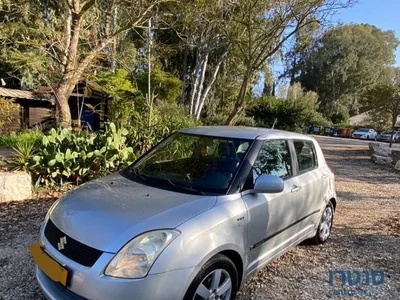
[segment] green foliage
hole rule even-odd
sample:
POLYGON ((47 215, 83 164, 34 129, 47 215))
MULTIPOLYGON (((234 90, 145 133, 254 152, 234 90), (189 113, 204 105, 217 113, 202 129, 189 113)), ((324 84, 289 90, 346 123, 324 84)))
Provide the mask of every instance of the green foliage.
MULTIPOLYGON (((9 131, 8 130, 7 126, 15 122, 19 122, 19 105, 14 103, 14 102, 0 97, 0 133, 5 132, 9 131)), ((1 145, 1 140, 0 143, 1 145)))
MULTIPOLYGON (((210 117, 209 117, 203 120, 204 124, 204 125, 211 126, 216 126, 221 125, 219 126, 225 125, 227 117, 227 115, 226 115, 221 114, 210 117)), ((240 116, 237 120, 235 124, 235 126, 242 126, 255 127, 257 124, 256 120, 253 117, 249 116, 240 116)))
MULTIPOLYGON (((171 103, 175 103, 181 93, 181 82, 179 78, 170 73, 162 71, 159 67, 155 67, 157 68, 152 69, 151 76, 151 83, 152 93, 156 94, 156 99, 159 101, 171 103)), ((136 78, 137 82, 138 88, 145 96, 148 92, 148 72, 140 72, 136 78)))
POLYGON ((105 72, 101 73, 94 78, 94 81, 99 88, 113 99, 109 103, 109 111, 108 116, 111 121, 117 121, 124 124, 131 119, 134 111, 143 107, 144 100, 139 98, 136 89, 132 83, 132 79, 126 70, 118 69, 115 73, 111 72, 105 72))
POLYGON ((136 90, 132 83, 132 81, 127 71, 122 69, 118 69, 114 72, 104 72, 97 75, 93 80, 98 84, 102 91, 103 91, 115 100, 125 99, 134 97, 136 90))
POLYGON ((139 155, 145 152, 157 143, 175 131, 182 128, 198 126, 202 123, 195 120, 188 115, 184 110, 176 104, 171 104, 162 102, 154 106, 151 116, 150 127, 149 124, 149 111, 139 115, 130 122, 128 141, 129 145, 133 147, 136 153, 139 155))
MULTIPOLYGON (((42 183, 46 185, 59 185, 68 182, 74 182, 79 183, 83 181, 110 173, 130 164, 135 158, 132 148, 126 145, 126 138, 128 134, 128 129, 119 127, 113 123, 106 125, 106 130, 104 134, 91 135, 87 133, 75 133, 71 130, 67 129, 52 129, 48 135, 43 136, 42 140, 36 145, 34 155, 20 146, 19 144, 18 149, 19 153, 14 160, 8 163, 9 168, 16 169, 22 169, 30 172, 35 179, 39 178, 42 183), (30 155, 23 154, 29 152, 30 155)), ((33 149, 33 144, 30 144, 31 150, 33 149)))
POLYGON ((331 120, 333 124, 347 124, 349 121, 349 117, 350 119, 349 112, 344 108, 346 107, 342 107, 343 109, 337 112, 332 114, 330 117, 331 120))
POLYGON ((274 123, 275 119, 277 119, 276 129, 288 130, 293 131, 302 132, 306 127, 309 124, 324 126, 328 126, 332 124, 319 113, 315 110, 318 106, 318 97, 314 92, 303 93, 300 85, 297 84, 290 87, 288 91, 288 99, 281 99, 273 97, 264 97, 254 101, 253 105, 246 111, 247 115, 253 117, 256 121, 258 126, 265 127, 271 127, 274 123))
POLYGON ((39 1, 24 1, 17 0, 8 2, 8 5, 0 6, 0 42, 3 46, 0 52, 0 69, 6 73, 11 74, 20 80, 20 85, 30 89, 34 89, 38 86, 48 84, 47 80, 50 79, 53 84, 59 79, 60 68, 56 67, 52 73, 51 69, 53 65, 57 67, 58 63, 54 56, 58 56, 54 51, 58 51, 53 47, 53 56, 46 52, 46 42, 50 39, 56 40, 60 37, 58 30, 62 28, 61 23, 61 19, 56 17, 53 7, 47 7, 49 24, 43 21, 47 18, 44 16, 45 10, 39 1))
POLYGON ((206 118, 203 120, 204 124, 205 125, 209 126, 213 126, 224 125, 226 120, 227 116, 222 114, 218 114, 218 115, 211 116, 206 118))
POLYGON ((326 116, 336 112, 340 106, 344 106, 348 109, 358 108, 363 94, 373 86, 381 82, 387 76, 386 71, 387 66, 394 62, 394 51, 399 43, 393 31, 384 31, 371 25, 363 24, 354 24, 350 25, 342 25, 328 29, 323 35, 315 38, 308 48, 303 50, 294 70, 296 74, 295 80, 300 82, 305 89, 317 92, 320 99, 321 109, 326 116))
POLYGON ((21 142, 21 141, 16 143, 15 147, 13 147, 14 150, 16 154, 15 158, 12 161, 8 162, 8 168, 12 170, 21 170, 27 172, 29 172, 30 162, 32 161, 34 154, 35 156, 36 151, 34 147, 34 141, 32 141, 26 140, 28 141, 21 142))
POLYGON ((41 139, 43 135, 42 131, 36 130, 28 130, 17 134, 15 132, 11 132, 7 135, 4 135, 0 136, 0 147, 4 147, 8 148, 17 147, 18 144, 25 143, 32 144, 41 139))
MULTIPOLYGON (((368 113, 370 118, 372 122, 379 124, 381 128, 393 128, 400 113, 400 88, 399 83, 391 83, 389 84, 381 84, 373 88, 366 92, 362 102, 371 109, 368 113)), ((396 80, 400 82, 397 76, 394 81, 396 80)))

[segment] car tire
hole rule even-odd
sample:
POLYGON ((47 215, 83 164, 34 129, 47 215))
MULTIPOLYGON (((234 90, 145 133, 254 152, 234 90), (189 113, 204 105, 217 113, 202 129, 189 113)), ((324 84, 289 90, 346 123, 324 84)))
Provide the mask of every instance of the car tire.
POLYGON ((237 270, 233 262, 229 258, 222 254, 218 254, 205 263, 190 285, 184 297, 184 300, 216 299, 232 300, 235 299, 238 288, 238 275, 237 270))
POLYGON ((312 244, 323 244, 328 240, 330 236, 333 223, 334 213, 334 209, 333 205, 330 201, 325 208, 320 220, 317 231, 315 236, 310 240, 312 244), (330 215, 329 220, 327 219, 328 215, 330 215))

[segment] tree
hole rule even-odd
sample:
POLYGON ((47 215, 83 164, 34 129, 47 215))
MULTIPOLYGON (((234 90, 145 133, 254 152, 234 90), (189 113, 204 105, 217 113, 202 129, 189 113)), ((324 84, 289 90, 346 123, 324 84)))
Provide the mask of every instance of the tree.
POLYGON ((383 118, 389 117, 390 119, 392 131, 392 135, 389 146, 392 147, 392 141, 395 127, 397 119, 400 115, 400 82, 395 80, 391 83, 387 84, 382 84, 378 85, 366 92, 364 100, 365 105, 371 108, 371 113, 376 116, 377 115, 383 118))
POLYGON ((300 30, 317 22, 321 22, 333 11, 340 8, 345 7, 351 3, 351 0, 300 0, 296 1, 290 0, 276 1, 254 0, 242 0, 237 2, 237 8, 239 12, 235 19, 235 25, 232 29, 234 30, 235 36, 233 43, 240 51, 243 62, 246 67, 243 76, 240 90, 233 109, 226 122, 230 125, 234 124, 237 117, 243 109, 249 85, 253 76, 279 51, 286 42, 300 30))
MULTIPOLYGON (((34 0, 29 1, 23 0, 17 0, 7 4, 7 8, 12 18, 5 23, 1 23, 1 29, 18 33, 10 40, 10 45, 24 45, 25 50, 34 51, 50 58, 52 64, 50 69, 59 71, 54 93, 58 117, 61 124, 66 127, 71 126, 71 115, 68 100, 75 86, 86 74, 94 61, 105 55, 110 61, 111 68, 115 69, 114 56, 116 39, 122 34, 134 28, 142 26, 152 15, 154 10, 163 3, 173 0, 136 0, 132 1, 116 0, 103 1, 83 0, 48 1, 45 6, 42 1, 34 0), (15 31, 15 27, 22 29, 22 33, 15 31)), ((14 47, 15 54, 23 55, 19 48, 14 47)), ((21 62, 25 60, 19 57, 21 62)))
POLYGON ((190 5, 184 2, 182 12, 184 21, 181 28, 180 36, 184 43, 184 57, 182 82, 182 93, 181 104, 185 103, 186 90, 189 90, 188 97, 189 110, 190 114, 197 120, 199 119, 207 98, 217 78, 222 64, 226 60, 231 49, 231 37, 229 31, 236 7, 232 1, 228 0, 217 1, 211 0, 202 0, 200 1, 195 1, 190 5), (188 56, 192 57, 191 61, 188 61, 188 56))
POLYGON ((295 72, 295 81, 299 81, 306 90, 318 92, 320 101, 320 109, 327 117, 345 110, 357 110, 364 93, 373 86, 385 80, 387 67, 394 62, 394 52, 399 42, 392 31, 383 31, 373 26, 365 24, 341 25, 330 28, 321 35, 316 37, 307 50, 301 52, 301 56, 297 62, 295 69, 288 69, 288 75, 295 72))

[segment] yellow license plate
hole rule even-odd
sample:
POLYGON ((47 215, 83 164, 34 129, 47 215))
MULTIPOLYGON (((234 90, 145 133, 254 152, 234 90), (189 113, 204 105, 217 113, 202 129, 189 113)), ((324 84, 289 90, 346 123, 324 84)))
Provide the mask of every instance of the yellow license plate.
POLYGON ((43 251, 39 244, 32 244, 29 248, 30 253, 33 257, 36 264, 46 275, 54 281, 59 282, 64 286, 68 285, 67 284, 68 270, 66 269, 53 259, 47 254, 43 251))

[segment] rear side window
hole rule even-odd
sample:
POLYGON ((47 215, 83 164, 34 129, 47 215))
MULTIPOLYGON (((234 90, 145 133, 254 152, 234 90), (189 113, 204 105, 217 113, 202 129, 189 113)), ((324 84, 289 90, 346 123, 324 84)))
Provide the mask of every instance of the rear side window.
POLYGON ((293 142, 297 158, 299 173, 303 173, 314 169, 317 167, 317 162, 316 153, 314 145, 314 143, 310 141, 300 141, 298 140, 293 142))

